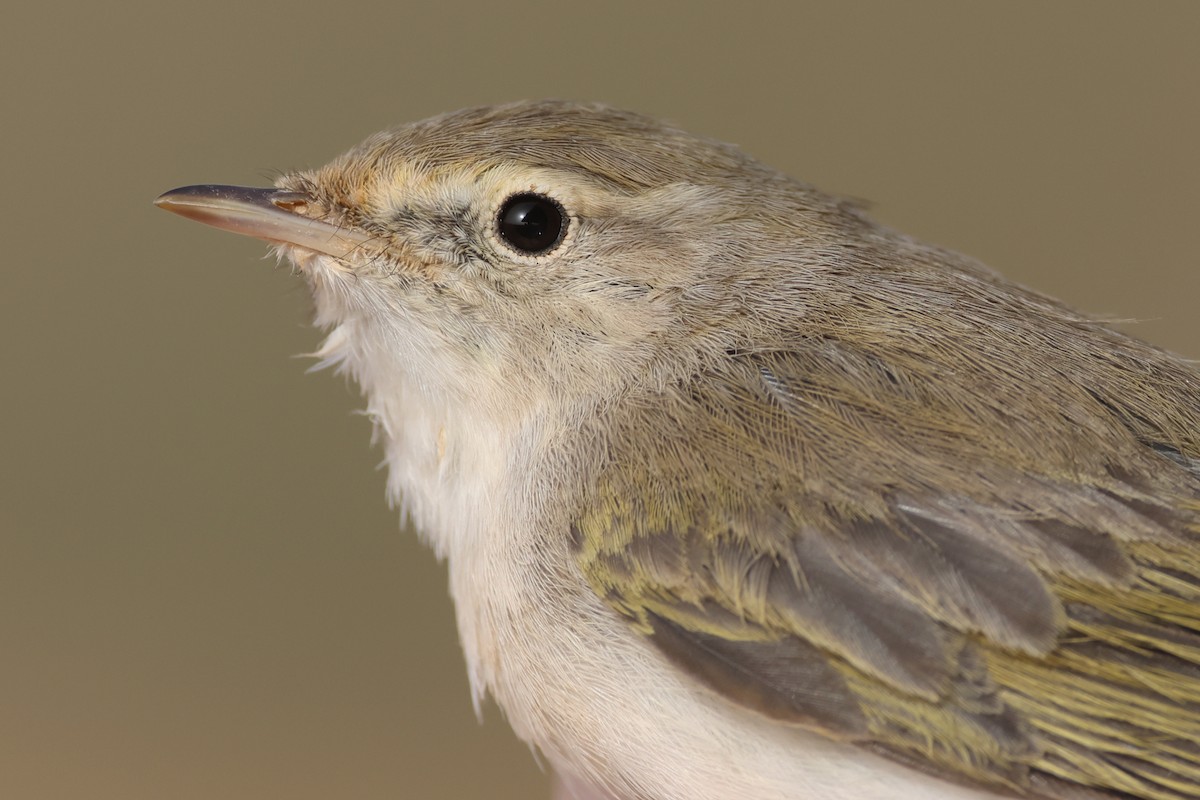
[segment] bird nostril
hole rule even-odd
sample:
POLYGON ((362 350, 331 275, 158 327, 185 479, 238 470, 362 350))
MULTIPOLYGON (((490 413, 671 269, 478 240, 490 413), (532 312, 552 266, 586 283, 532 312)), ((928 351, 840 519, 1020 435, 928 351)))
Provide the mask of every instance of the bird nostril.
POLYGON ((308 215, 308 207, 311 199, 308 195, 298 192, 280 192, 271 197, 272 204, 283 210, 300 215, 308 215))

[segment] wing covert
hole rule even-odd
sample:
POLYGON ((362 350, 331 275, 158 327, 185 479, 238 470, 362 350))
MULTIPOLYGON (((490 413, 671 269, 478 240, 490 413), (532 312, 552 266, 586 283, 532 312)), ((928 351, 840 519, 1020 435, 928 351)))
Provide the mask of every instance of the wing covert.
MULTIPOLYGON (((1029 797, 1125 797, 1170 800, 1200 797, 1200 486, 1190 452, 1163 455, 1102 404, 1072 396, 1069 424, 1082 431, 1074 447, 1060 443, 1035 457, 1024 448, 1005 447, 992 429, 1009 413, 1002 400, 958 407, 898 367, 824 344, 816 353, 758 353, 730 361, 728 373, 681 386, 619 420, 612 441, 637 443, 614 451, 573 530, 580 564, 594 589, 681 668, 735 703, 872 749, 961 781, 1001 786, 1029 797), (926 407, 914 418, 911 403, 926 407)), ((1014 429, 1010 442, 1033 442, 1032 433, 1014 429)))

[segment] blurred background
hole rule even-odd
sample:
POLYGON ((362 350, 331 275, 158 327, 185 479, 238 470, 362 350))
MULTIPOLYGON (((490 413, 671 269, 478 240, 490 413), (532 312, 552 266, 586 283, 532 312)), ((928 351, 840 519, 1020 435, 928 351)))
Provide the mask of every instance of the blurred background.
POLYGON ((4 231, 0 299, 0 798, 222 798, 545 798, 548 781, 493 706, 475 722, 441 567, 389 509, 356 388, 294 356, 316 348, 304 286, 264 257, 266 246, 161 213, 150 202, 164 189, 195 182, 266 184, 278 170, 319 165, 377 129, 468 105, 548 96, 607 101, 740 145, 761 159, 828 190, 869 200, 878 218, 915 235, 972 254, 1012 277, 1094 312, 1130 320, 1135 334, 1188 356, 1200 357, 1200 259, 1194 243, 1200 212, 1200 4, 1186 2, 659 4, 309 2, 114 3, 10 7, 0 37, 0 223, 4 231))

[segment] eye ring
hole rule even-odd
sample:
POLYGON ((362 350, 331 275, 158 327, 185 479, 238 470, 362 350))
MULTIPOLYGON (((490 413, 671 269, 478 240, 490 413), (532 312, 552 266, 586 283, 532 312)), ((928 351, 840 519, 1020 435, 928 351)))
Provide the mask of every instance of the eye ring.
POLYGON ((510 248, 525 256, 543 256, 557 248, 565 238, 569 224, 569 215, 558 201, 544 194, 533 192, 521 192, 509 196, 501 205, 496 216, 496 229, 500 239, 510 248))

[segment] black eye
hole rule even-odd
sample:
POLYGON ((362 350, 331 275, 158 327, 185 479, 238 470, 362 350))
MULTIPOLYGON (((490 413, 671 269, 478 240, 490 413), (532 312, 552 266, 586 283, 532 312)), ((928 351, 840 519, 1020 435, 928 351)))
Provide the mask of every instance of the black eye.
POLYGON ((516 249, 527 254, 541 254, 549 251, 560 243, 565 233, 567 222, 565 212, 557 202, 545 196, 532 193, 521 193, 509 197, 501 207, 497 218, 499 231, 503 239, 516 249))

